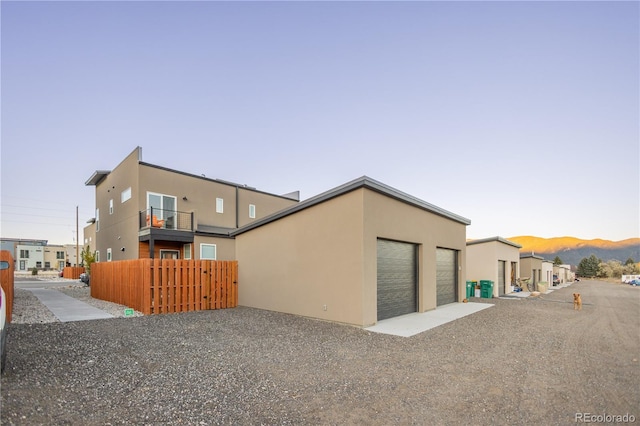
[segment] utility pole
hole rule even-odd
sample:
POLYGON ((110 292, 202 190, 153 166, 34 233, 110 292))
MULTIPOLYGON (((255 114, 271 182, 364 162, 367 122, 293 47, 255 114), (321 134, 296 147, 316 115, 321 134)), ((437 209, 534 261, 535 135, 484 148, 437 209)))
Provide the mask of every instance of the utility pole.
POLYGON ((78 230, 79 232, 78 217, 78 206, 76 206, 76 267, 80 265, 79 260, 79 235, 78 230))

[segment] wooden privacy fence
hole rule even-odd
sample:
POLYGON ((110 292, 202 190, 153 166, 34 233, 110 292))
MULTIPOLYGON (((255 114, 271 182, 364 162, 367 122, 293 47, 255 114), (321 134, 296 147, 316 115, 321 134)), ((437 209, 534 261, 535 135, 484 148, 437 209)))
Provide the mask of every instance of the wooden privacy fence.
POLYGON ((91 269, 91 279, 90 284, 92 297, 121 304, 147 314, 168 313, 237 307, 238 295, 237 289, 238 261, 150 259, 131 260, 93 263, 91 269))
POLYGON ((6 300, 2 300, 1 303, 6 305, 6 316, 7 322, 11 323, 12 317, 14 294, 14 260, 10 252, 6 250, 2 250, 0 253, 0 286, 4 289, 6 300))
POLYGON ((63 272, 63 276, 64 278, 73 279, 79 279, 81 274, 85 272, 85 268, 83 267, 64 267, 63 272))

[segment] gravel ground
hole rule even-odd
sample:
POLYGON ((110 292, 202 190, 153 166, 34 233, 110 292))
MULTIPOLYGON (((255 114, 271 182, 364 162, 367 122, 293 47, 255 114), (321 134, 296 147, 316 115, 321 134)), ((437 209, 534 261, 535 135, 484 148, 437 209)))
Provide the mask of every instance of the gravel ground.
MULTIPOLYGON (((576 413, 595 415, 630 415, 640 423, 640 333, 640 288, 594 281, 583 281, 541 297, 521 299, 476 299, 496 306, 409 338, 377 334, 354 327, 246 308, 65 323, 40 321, 29 324, 11 323, 9 330, 7 369, 1 381, 2 408, 0 418, 2 425, 213 424, 441 424, 575 424, 576 413), (583 311, 573 311, 571 293, 583 293, 583 311)), ((16 295, 16 312, 23 303, 36 307, 27 294, 16 295)))

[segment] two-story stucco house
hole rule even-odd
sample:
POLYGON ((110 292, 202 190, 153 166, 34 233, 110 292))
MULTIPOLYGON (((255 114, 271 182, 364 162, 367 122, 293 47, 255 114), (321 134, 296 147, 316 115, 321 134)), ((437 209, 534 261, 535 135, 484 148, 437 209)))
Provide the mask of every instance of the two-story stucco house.
POLYGON ((235 241, 230 235, 231 231, 299 202, 299 192, 278 196, 254 188, 175 170, 142 161, 142 148, 138 147, 112 170, 97 170, 84 184, 95 187, 95 220, 89 226, 99 261, 105 261, 146 258, 208 259, 225 260, 235 259, 235 241))

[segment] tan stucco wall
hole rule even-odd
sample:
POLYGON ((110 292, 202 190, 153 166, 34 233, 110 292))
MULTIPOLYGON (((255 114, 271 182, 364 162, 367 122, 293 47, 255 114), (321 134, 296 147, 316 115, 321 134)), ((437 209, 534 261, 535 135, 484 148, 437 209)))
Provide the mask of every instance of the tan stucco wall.
MULTIPOLYGON (((363 326, 377 323, 377 239, 382 238, 419 244, 419 312, 436 308, 436 247, 458 250, 458 264, 465 266, 466 226, 366 189, 361 188, 236 236, 236 256, 239 262, 239 305, 254 307, 363 326)), ((464 299, 464 268, 458 272, 458 300, 464 299)))
POLYGON ((553 283, 553 262, 544 260, 542 263, 542 281, 546 281, 550 287, 553 283))
POLYGON ((247 306, 353 324, 362 325, 362 258, 362 191, 356 191, 312 207, 237 236, 236 241, 236 257, 239 263, 239 305, 247 306))
POLYGON ((140 194, 136 193, 138 188, 138 170, 139 148, 136 148, 108 175, 96 186, 96 206, 99 210, 99 231, 96 227, 95 237, 96 241, 95 247, 99 252, 101 262, 107 261, 107 248, 112 248, 112 260, 124 260, 138 257, 138 217, 140 194), (121 192, 130 187, 132 188, 132 197, 124 203, 121 202, 121 192), (113 214, 109 214, 109 202, 112 198, 114 207, 113 214), (124 247, 125 251, 120 250, 124 247))
POLYGON ((96 252, 96 238, 95 223, 91 223, 84 227, 83 232, 83 243, 82 248, 86 248, 88 246, 91 253, 96 252))
MULTIPOLYGON (((59 270, 63 269, 66 262, 66 255, 65 246, 61 245, 48 245, 44 247, 44 262, 42 266, 46 268, 47 261, 49 264, 49 268, 55 270, 59 270), (62 252, 62 259, 57 259, 57 252, 62 252), (60 269, 60 261, 64 265, 60 269)), ((82 248, 82 246, 79 247, 82 248)))
POLYGON ((196 224, 229 228, 235 228, 275 212, 298 202, 253 190, 236 187, 191 175, 178 173, 142 164, 140 168, 140 188, 143 188, 140 195, 140 210, 147 209, 147 192, 151 192, 176 197, 176 209, 181 212, 194 212, 196 224), (248 213, 250 203, 256 205, 256 219, 250 219, 248 213), (216 198, 221 198, 223 202, 223 213, 216 212, 216 198), (238 206, 236 206, 236 191, 238 195, 238 206))
POLYGON ((239 228, 247 224, 272 214, 285 208, 298 203, 297 201, 284 198, 276 197, 272 195, 240 188, 238 190, 238 216, 239 228), (256 218, 249 218, 249 205, 252 204, 256 206, 256 218))
POLYGON ((458 251, 458 301, 463 301, 465 293, 466 226, 462 224, 426 211, 414 206, 400 202, 371 190, 359 190, 364 192, 364 265, 365 269, 364 284, 364 310, 363 325, 371 325, 377 323, 377 239, 382 238, 418 244, 418 311, 422 312, 435 309, 437 300, 436 285, 436 248, 452 249, 458 251))
POLYGON ((529 257, 520 258, 520 274, 521 278, 532 278, 532 283, 537 283, 545 280, 541 279, 542 263, 542 259, 535 258, 529 257))
POLYGON ((519 262, 519 249, 515 247, 496 240, 482 243, 471 244, 467 245, 467 272, 466 270, 467 279, 472 281, 489 280, 494 281, 493 296, 499 297, 499 290, 498 286, 499 280, 499 261, 505 261, 505 294, 510 292, 511 265, 514 261, 516 264, 516 278, 519 278, 517 267, 519 262))
POLYGON ((196 235, 194 238, 194 242, 192 245, 192 259, 199 260, 200 258, 200 244, 216 244, 216 260, 235 260, 235 240, 231 238, 212 237, 196 235))

